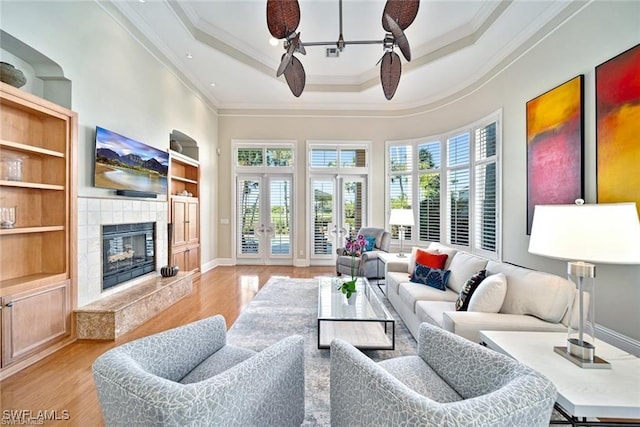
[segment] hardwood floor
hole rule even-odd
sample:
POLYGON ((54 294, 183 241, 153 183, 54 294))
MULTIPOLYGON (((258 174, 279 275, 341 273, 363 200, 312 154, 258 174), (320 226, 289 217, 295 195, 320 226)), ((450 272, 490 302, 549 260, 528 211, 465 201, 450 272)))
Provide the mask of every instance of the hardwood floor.
POLYGON ((303 278, 335 274, 335 267, 322 267, 300 268, 284 266, 240 266, 236 267, 218 267, 202 275, 194 284, 193 293, 133 331, 113 341, 77 341, 45 359, 4 380, 0 384, 0 424, 11 424, 10 416, 26 410, 20 417, 36 417, 41 410, 67 420, 45 421, 44 425, 87 426, 101 426, 103 423, 92 375, 91 366, 95 359, 110 348, 134 339, 168 329, 216 314, 223 314, 229 328, 260 288, 272 276, 286 276, 303 278))

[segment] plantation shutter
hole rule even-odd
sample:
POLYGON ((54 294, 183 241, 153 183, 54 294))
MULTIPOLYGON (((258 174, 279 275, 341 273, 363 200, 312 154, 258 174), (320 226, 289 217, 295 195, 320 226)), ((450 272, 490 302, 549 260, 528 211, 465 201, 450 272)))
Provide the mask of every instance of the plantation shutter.
POLYGON ((493 252, 497 252, 497 226, 498 222, 497 185, 497 150, 496 123, 494 122, 484 127, 477 129, 475 133, 475 151, 476 155, 475 178, 475 248, 493 252))
POLYGON ((469 169, 470 151, 470 133, 464 133, 447 139, 447 164, 448 168, 447 175, 447 211, 449 215, 447 231, 448 231, 448 243, 464 246, 469 246, 469 215, 470 177, 469 169))

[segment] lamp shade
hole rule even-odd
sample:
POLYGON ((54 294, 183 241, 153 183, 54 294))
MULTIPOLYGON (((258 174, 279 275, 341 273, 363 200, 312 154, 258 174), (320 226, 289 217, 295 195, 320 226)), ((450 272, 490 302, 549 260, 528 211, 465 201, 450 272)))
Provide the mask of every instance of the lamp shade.
POLYGON ((609 264, 640 264, 640 224, 635 203, 615 203, 611 204, 539 205, 535 207, 528 252, 533 254, 570 261, 582 261, 609 264))
POLYGON ((413 211, 410 209, 392 209, 390 214, 389 223, 390 225, 394 225, 413 226, 414 224, 414 220, 413 211))

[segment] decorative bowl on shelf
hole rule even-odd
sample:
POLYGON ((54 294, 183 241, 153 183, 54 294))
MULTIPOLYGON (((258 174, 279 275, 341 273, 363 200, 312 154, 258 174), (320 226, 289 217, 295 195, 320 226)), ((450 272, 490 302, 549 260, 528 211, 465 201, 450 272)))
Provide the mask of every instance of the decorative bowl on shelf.
POLYGON ((22 71, 17 69, 11 64, 4 62, 0 62, 0 79, 1 81, 17 88, 19 88, 25 85, 27 81, 26 77, 22 71))

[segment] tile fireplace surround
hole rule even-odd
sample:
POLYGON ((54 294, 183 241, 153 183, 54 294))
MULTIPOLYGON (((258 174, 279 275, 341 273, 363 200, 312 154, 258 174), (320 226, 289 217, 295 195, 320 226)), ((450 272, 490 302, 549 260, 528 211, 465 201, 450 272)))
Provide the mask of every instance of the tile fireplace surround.
POLYGON ((98 198, 78 197, 78 308, 134 286, 144 280, 145 276, 130 281, 103 292, 101 287, 102 275, 102 242, 101 229, 102 225, 106 225, 145 222, 156 222, 156 268, 158 269, 167 263, 167 230, 168 204, 166 200, 149 200, 110 198, 98 198))

